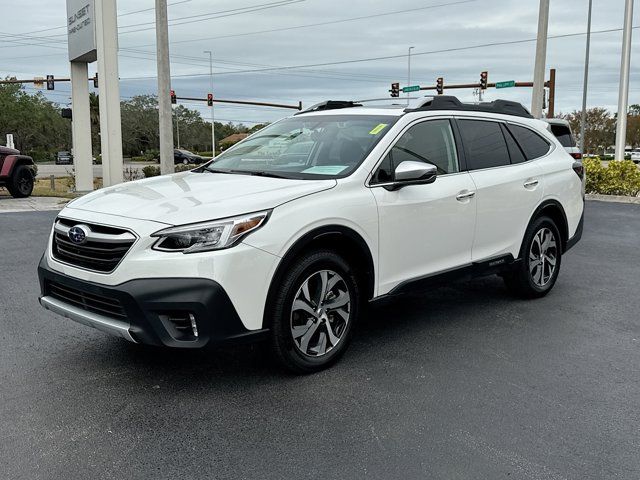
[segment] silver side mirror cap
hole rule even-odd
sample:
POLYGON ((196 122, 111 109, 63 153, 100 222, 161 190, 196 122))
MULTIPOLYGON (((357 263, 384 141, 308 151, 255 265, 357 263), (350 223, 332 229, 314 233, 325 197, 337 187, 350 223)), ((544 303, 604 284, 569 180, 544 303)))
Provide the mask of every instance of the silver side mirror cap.
POLYGON ((394 175, 394 183, 390 187, 391 190, 396 190, 405 186, 412 185, 433 183, 436 179, 437 175, 437 166, 428 163, 415 161, 403 161, 396 167, 394 175))

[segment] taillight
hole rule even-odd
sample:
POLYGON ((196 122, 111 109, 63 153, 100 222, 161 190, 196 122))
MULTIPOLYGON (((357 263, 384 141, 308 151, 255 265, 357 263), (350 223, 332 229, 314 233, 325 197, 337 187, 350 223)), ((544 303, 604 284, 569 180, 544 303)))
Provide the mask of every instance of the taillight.
POLYGON ((581 154, 583 153, 570 153, 571 156, 576 160, 582 160, 583 155, 581 154))
POLYGON ((573 163, 572 168, 577 175, 578 175, 580 179, 584 179, 584 167, 581 161, 577 161, 573 163))

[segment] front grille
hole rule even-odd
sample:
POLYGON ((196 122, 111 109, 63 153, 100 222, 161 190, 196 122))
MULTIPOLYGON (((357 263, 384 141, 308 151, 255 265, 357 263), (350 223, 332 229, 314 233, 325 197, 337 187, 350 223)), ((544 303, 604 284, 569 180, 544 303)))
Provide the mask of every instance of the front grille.
POLYGON ((87 292, 51 281, 47 281, 45 289, 47 295, 71 305, 82 309, 86 311, 120 319, 126 319, 126 313, 119 300, 87 292))
POLYGON ((55 223, 52 247, 53 257, 62 262, 83 268, 104 273, 112 272, 126 254, 137 238, 129 231, 122 229, 86 223, 59 218, 55 223), (88 232, 84 243, 78 244, 71 241, 68 234, 69 229, 80 224, 88 232))

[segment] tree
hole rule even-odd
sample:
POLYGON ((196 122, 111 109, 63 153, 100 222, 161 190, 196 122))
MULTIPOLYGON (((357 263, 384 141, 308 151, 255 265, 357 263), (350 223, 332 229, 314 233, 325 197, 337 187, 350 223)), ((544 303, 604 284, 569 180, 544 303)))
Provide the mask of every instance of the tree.
MULTIPOLYGON (((615 119, 607 109, 597 107, 586 110, 586 125, 585 132, 584 153, 598 154, 603 153, 609 147, 615 143, 615 119)), ((572 130, 577 139, 579 139, 581 119, 581 111, 576 110, 568 114, 560 114, 559 116, 569 121, 572 130)))
POLYGON ((0 85, 0 138, 4 140, 8 133, 13 134, 16 147, 24 153, 33 156, 37 160, 42 160, 50 158, 51 153, 57 150, 69 150, 71 142, 71 128, 70 121, 61 117, 61 112, 57 105, 49 101, 40 93, 33 95, 26 93, 22 85, 18 84, 0 85))

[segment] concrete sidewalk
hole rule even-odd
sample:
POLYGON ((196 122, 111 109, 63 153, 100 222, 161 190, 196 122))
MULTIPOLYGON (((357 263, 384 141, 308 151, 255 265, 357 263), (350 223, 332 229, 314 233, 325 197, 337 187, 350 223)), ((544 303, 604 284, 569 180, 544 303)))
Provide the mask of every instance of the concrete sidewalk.
POLYGON ((57 197, 32 197, 17 199, 7 195, 0 195, 0 213, 38 211, 42 211, 61 210, 70 199, 57 197))

